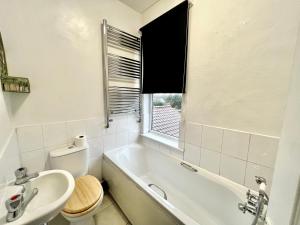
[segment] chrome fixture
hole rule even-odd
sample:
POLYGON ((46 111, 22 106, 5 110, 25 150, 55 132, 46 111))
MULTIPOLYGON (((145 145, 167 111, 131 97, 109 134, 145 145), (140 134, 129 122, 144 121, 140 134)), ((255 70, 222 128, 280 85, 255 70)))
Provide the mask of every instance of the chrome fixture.
POLYGON ((36 172, 37 173, 27 174, 27 169, 26 167, 22 167, 18 169, 15 172, 16 179, 15 184, 16 185, 20 185, 26 183, 30 180, 39 176, 40 175, 36 172))
POLYGON ((141 70, 141 42, 140 38, 132 35, 119 29, 107 24, 107 20, 103 20, 102 27, 102 49, 103 71, 104 98, 105 122, 105 127, 109 128, 109 123, 113 121, 110 115, 135 113, 138 118, 139 123, 141 120, 141 104, 142 98, 140 94, 141 70), (111 53, 116 52, 116 48, 118 52, 122 51, 128 52, 135 54, 139 60, 134 59, 111 53), (117 82, 119 86, 115 86, 117 82))
POLYGON ((252 224, 253 225, 257 225, 258 221, 265 222, 266 213, 266 209, 269 202, 269 198, 266 192, 265 191, 267 183, 265 178, 259 176, 255 176, 255 180, 259 187, 258 196, 257 194, 253 194, 249 189, 246 194, 247 198, 247 201, 243 203, 239 203, 238 206, 239 210, 240 210, 244 213, 248 212, 249 213, 255 216, 254 220, 252 224))
POLYGON ((8 222, 12 222, 16 220, 22 216, 29 202, 37 195, 39 189, 35 188, 29 193, 25 197, 24 194, 26 190, 24 186, 22 184, 22 189, 20 193, 12 196, 8 199, 6 200, 5 205, 7 209, 8 213, 7 211, 6 221, 8 222))
POLYGON ((27 174, 27 169, 26 167, 22 167, 18 169, 15 172, 16 179, 14 185, 19 185, 23 186, 21 192, 17 194, 12 196, 8 199, 6 200, 5 205, 8 212, 6 218, 6 222, 11 222, 16 220, 22 216, 25 210, 25 209, 29 203, 38 193, 38 189, 36 188, 31 189, 31 185, 27 184, 30 180, 39 176, 39 173, 27 174))
POLYGON ((152 183, 147 185, 151 188, 153 186, 160 190, 163 194, 163 197, 166 201, 167 199, 167 195, 165 191, 160 187, 158 185, 154 184, 152 184, 152 183))
POLYGON ((190 165, 184 162, 181 162, 180 165, 189 170, 193 172, 198 172, 198 170, 190 165))

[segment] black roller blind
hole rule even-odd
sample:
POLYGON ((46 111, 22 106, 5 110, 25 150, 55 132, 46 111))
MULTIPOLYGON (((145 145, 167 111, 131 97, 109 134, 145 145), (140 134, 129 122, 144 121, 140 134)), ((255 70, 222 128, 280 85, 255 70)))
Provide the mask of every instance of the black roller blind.
POLYGON ((149 23, 140 29, 142 33, 141 42, 142 40, 142 58, 143 68, 142 89, 142 93, 185 93, 186 75, 188 32, 188 1, 184 1, 158 18, 149 23))

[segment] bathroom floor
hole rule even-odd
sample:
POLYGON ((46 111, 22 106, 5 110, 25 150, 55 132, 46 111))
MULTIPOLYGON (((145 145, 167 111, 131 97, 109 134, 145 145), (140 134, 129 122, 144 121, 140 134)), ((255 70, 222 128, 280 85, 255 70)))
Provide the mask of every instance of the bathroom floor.
MULTIPOLYGON (((120 209, 116 204, 110 195, 106 194, 105 193, 101 207, 99 208, 99 212, 95 215, 95 219, 96 225, 130 225, 130 223, 124 215, 122 211, 120 209)), ((52 225, 69 225, 69 222, 62 217, 60 213, 59 215, 47 224, 52 225)))

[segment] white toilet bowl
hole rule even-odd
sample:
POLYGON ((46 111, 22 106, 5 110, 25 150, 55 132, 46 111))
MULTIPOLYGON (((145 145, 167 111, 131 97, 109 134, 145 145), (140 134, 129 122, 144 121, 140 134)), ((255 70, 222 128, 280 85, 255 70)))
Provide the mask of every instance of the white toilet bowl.
POLYGON ((97 212, 102 202, 104 193, 101 185, 99 181, 93 176, 88 175, 86 176, 81 176, 75 180, 75 189, 72 195, 61 213, 66 220, 70 221, 71 225, 95 225, 94 216, 97 212))
POLYGON ((52 169, 61 169, 69 171, 75 179, 75 188, 73 193, 61 213, 67 220, 71 222, 71 225, 95 225, 94 216, 102 202, 103 198, 103 190, 101 185, 99 181, 96 177, 90 175, 86 175, 88 171, 88 145, 86 144, 82 146, 71 146, 55 150, 50 153, 50 160, 52 169))

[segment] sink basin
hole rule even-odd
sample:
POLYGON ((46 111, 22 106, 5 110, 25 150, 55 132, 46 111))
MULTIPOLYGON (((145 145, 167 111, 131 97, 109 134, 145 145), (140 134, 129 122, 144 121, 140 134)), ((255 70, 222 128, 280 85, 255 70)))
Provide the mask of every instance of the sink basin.
MULTIPOLYGON (((26 184, 27 190, 29 186, 33 189, 34 188, 38 188, 38 193, 31 201, 26 208, 24 214, 20 218, 15 221, 6 224, 5 217, 6 215, 5 202, 0 202, 0 224, 15 225, 27 224, 32 225, 40 225, 47 222, 56 216, 62 209, 74 190, 75 184, 73 176, 69 172, 62 170, 49 170, 47 171, 40 172, 38 177, 32 180, 26 184)), ((16 193, 18 186, 7 186, 5 193, 5 199, 16 193)))

